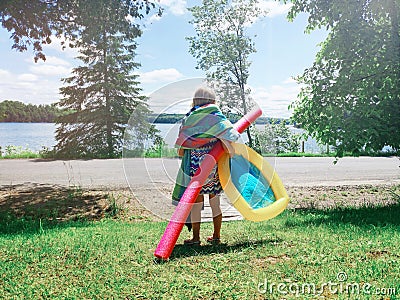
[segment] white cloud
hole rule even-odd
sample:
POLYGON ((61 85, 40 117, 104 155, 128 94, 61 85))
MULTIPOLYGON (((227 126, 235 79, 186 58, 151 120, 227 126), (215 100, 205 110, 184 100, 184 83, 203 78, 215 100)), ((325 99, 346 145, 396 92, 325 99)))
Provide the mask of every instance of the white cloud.
POLYGON ((282 82, 285 84, 297 84, 296 80, 292 77, 290 77, 282 82))
MULTIPOLYGON (((261 9, 269 11, 268 17, 273 17, 286 14, 292 5, 291 3, 284 4, 277 1, 269 0, 261 0, 259 4, 261 9)), ((187 0, 159 0, 161 7, 165 8, 167 12, 169 12, 175 15, 184 15, 187 11, 187 0)), ((157 20, 156 16, 153 20, 157 20)))
POLYGON ((264 115, 269 117, 284 118, 288 118, 293 113, 287 108, 296 98, 300 90, 300 86, 292 79, 288 79, 277 85, 273 85, 267 88, 261 87, 252 87, 252 98, 259 104, 263 111, 264 115))
POLYGON ((160 0, 159 2, 161 6, 165 8, 174 15, 181 15, 185 14, 187 10, 186 11, 187 4, 186 0, 160 0))
MULTIPOLYGON (((58 38, 54 36, 51 36, 51 42, 52 43, 43 45, 43 46, 45 53, 46 53, 46 49, 51 49, 63 54, 64 55, 69 58, 74 58, 78 56, 79 49, 77 48, 71 48, 67 45, 69 45, 69 41, 62 38, 58 38), (63 51, 62 41, 63 42, 64 41, 65 42, 64 46, 66 46, 63 51)), ((46 54, 46 56, 46 60, 48 58, 46 54)))
POLYGON ((152 110, 156 113, 186 113, 190 108, 191 103, 194 91, 200 86, 204 84, 204 78, 191 78, 182 80, 172 81, 167 84, 163 86, 152 92, 149 96, 148 102, 152 110))
POLYGON ((161 17, 157 14, 159 13, 155 13, 148 17, 143 20, 143 24, 142 30, 146 31, 149 30, 148 25, 152 24, 161 20, 165 16, 171 14, 176 16, 180 16, 184 15, 187 11, 187 4, 186 0, 159 0, 158 3, 164 10, 161 17))
POLYGON ((59 77, 59 78, 68 76, 70 74, 72 69, 63 66, 45 65, 34 65, 29 68, 31 72, 38 75, 59 77))
POLYGON ((53 103, 59 100, 58 88, 62 85, 58 78, 50 81, 40 76, 25 73, 23 74, 14 74, 4 70, 0 70, 0 75, 2 79, 0 82, 0 100, 18 100, 27 103, 38 104, 53 103))
POLYGON ((168 68, 170 69, 164 69, 154 70, 149 72, 141 73, 139 74, 141 83, 152 83, 156 82, 163 83, 175 81, 182 78, 183 76, 179 71, 173 68, 168 68))
POLYGON ((263 0, 265 1, 260 1, 260 8, 267 11, 268 12, 267 17, 272 18, 278 16, 287 14, 287 13, 292 5, 291 3, 283 4, 282 3, 275 1, 271 1, 269 0, 267 1, 263 0))
POLYGON ((10 72, 6 70, 0 69, 0 78, 1 76, 3 80, 4 79, 8 77, 9 75, 10 77, 10 72))
POLYGON ((150 24, 161 20, 162 16, 157 15, 159 14, 155 14, 153 15, 149 17, 151 18, 149 18, 147 23, 151 23, 150 24))
POLYGON ((71 63, 58 57, 52 56, 46 56, 46 61, 44 62, 39 62, 39 64, 47 64, 61 66, 71 66, 71 63))
POLYGON ((26 74, 22 74, 18 76, 17 75, 17 79, 20 81, 33 82, 38 80, 38 77, 37 76, 33 74, 29 74, 25 73, 26 74))
POLYGON ((22 101, 22 102, 35 104, 44 103, 53 103, 59 100, 59 89, 62 85, 60 78, 69 76, 71 74, 72 66, 68 61, 52 56, 47 56, 46 62, 40 61, 36 63, 29 59, 26 59, 26 64, 22 73, 6 70, 0 70, 0 76, 2 79, 0 82, 0 100, 6 99, 22 101))
POLYGON ((46 76, 53 76, 59 78, 66 77, 70 75, 72 71, 71 63, 67 61, 54 56, 46 56, 46 62, 40 61, 36 63, 30 65, 29 70, 33 73, 37 75, 46 76))

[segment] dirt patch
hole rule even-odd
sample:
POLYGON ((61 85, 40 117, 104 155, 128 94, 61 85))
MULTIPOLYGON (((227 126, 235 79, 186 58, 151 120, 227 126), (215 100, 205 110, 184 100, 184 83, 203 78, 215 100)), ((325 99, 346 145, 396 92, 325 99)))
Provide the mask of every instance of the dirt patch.
POLYGON ((256 268, 268 268, 272 265, 273 265, 284 262, 288 260, 290 260, 290 258, 288 255, 284 254, 277 256, 268 256, 264 258, 259 258, 255 260, 252 262, 256 268))
POLYGON ((344 207, 384 206, 398 203, 400 199, 400 185, 348 185, 342 186, 324 186, 302 187, 288 187, 287 189, 290 199, 289 207, 296 209, 326 209, 344 207))
POLYGON ((21 185, 3 186, 0 192, 0 214, 11 214, 19 218, 25 217, 26 218, 45 219, 61 221, 77 220, 81 219, 90 220, 98 220, 107 216, 125 218, 132 220, 152 219, 152 214, 142 207, 129 191, 125 190, 111 191, 113 190, 85 190, 78 187, 66 187, 51 185, 30 184, 28 185, 21 185))

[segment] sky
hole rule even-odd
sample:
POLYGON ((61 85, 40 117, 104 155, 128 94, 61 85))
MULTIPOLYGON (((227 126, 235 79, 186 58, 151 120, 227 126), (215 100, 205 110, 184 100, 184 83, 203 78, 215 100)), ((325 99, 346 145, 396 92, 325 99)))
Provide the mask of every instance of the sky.
MULTIPOLYGON (((326 38, 327 32, 320 29, 309 34, 304 33, 307 22, 307 15, 301 14, 291 23, 285 17, 290 6, 273 1, 263 0, 259 4, 270 11, 267 16, 259 20, 251 27, 247 29, 248 35, 253 38, 257 52, 249 56, 251 63, 248 84, 252 91, 252 96, 263 110, 263 116, 286 118, 292 114, 288 109, 289 104, 295 100, 300 88, 293 78, 303 73, 304 69, 311 66, 319 49, 318 44, 326 38)), ((166 87, 185 87, 189 98, 192 94, 197 83, 196 78, 205 78, 205 72, 196 69, 196 60, 188 53, 189 45, 185 37, 194 36, 195 32, 189 21, 193 18, 187 8, 201 3, 196 0, 160 0, 160 4, 165 9, 161 19, 151 15, 142 21, 143 29, 142 37, 138 38, 137 60, 142 66, 136 71, 140 76, 141 87, 145 95, 163 94, 164 102, 157 104, 166 107, 183 96, 173 94, 173 90, 166 87)), ((60 97, 58 90, 63 84, 61 79, 70 76, 72 69, 82 63, 74 57, 78 54, 76 49, 62 50, 58 40, 44 47, 47 60, 35 63, 31 49, 25 52, 17 52, 11 48, 10 34, 4 28, 0 28, 0 100, 14 100, 34 104, 49 104, 59 101, 60 97)))

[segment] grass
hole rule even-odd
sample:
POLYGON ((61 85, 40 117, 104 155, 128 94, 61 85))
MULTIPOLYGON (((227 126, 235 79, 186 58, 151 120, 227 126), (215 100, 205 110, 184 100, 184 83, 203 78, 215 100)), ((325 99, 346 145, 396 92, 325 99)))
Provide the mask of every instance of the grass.
MULTIPOLYGON (((41 153, 35 152, 27 148, 24 148, 20 146, 12 146, 10 145, 5 147, 4 152, 0 151, 0 159, 12 159, 25 158, 23 159, 32 158, 42 158, 43 156, 41 153)), ((1 151, 1 146, 0 149, 1 151)))
MULTIPOLYGON (((67 219, 63 221, 43 216, 27 215, 15 216, 9 211, 3 211, 0 216, 0 298, 9 299, 313 299, 317 298, 352 299, 400 299, 400 203, 395 202, 388 206, 338 207, 326 210, 310 209, 289 209, 272 220, 258 223, 239 221, 223 223, 223 244, 216 246, 187 247, 182 245, 183 239, 189 236, 185 228, 181 235, 169 261, 162 263, 154 263, 153 252, 166 226, 166 222, 139 221, 135 218, 104 217, 99 220, 67 219)), ((202 225, 202 237, 212 231, 212 224, 206 223, 202 225)), ((111 207, 115 206, 115 200, 111 199, 111 207)))

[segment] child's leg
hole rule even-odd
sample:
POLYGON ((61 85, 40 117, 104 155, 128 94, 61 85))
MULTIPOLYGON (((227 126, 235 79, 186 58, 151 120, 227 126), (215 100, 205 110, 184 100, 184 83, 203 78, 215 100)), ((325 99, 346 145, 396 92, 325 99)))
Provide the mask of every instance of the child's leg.
POLYGON ((196 198, 196 202, 193 206, 191 212, 191 218, 193 234, 193 241, 199 241, 200 239, 200 232, 201 216, 201 212, 204 200, 204 195, 200 195, 196 198))
POLYGON ((214 231, 213 235, 213 239, 219 239, 220 237, 220 232, 222 224, 222 212, 220 206, 220 196, 211 194, 209 196, 209 202, 212 210, 213 220, 214 231))

